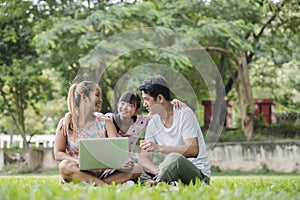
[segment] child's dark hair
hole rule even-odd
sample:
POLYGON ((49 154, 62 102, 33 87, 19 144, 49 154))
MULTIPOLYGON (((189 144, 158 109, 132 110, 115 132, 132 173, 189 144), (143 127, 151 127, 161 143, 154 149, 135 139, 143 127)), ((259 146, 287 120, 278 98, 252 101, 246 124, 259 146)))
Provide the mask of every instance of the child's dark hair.
POLYGON ((141 105, 141 100, 140 96, 136 93, 129 91, 128 91, 124 93, 119 100, 120 101, 118 102, 123 101, 127 103, 134 104, 136 107, 136 109, 139 109, 141 105))

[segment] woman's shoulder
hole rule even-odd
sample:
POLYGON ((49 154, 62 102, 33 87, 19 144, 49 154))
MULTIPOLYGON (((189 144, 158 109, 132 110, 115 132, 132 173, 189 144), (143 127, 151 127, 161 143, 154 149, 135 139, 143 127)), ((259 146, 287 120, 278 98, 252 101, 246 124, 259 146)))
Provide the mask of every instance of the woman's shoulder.
POLYGON ((99 113, 101 114, 96 114, 95 116, 97 121, 101 123, 100 124, 103 126, 107 126, 105 125, 103 124, 112 124, 113 122, 113 116, 115 116, 111 113, 112 114, 108 113, 107 114, 99 113))

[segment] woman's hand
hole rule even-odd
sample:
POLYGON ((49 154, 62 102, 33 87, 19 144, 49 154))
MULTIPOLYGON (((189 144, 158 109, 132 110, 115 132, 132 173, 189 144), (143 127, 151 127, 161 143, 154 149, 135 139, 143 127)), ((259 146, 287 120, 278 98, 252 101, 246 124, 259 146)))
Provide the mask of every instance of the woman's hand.
POLYGON ((112 174, 116 169, 105 169, 101 176, 100 175, 101 180, 103 178, 105 178, 112 174))

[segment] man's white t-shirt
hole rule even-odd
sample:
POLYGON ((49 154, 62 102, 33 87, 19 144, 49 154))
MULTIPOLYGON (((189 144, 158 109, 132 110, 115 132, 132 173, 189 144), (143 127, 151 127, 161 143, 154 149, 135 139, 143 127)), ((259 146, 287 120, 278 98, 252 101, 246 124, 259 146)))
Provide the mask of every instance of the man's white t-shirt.
POLYGON ((159 115, 157 114, 153 115, 146 129, 145 139, 153 142, 163 146, 178 146, 185 145, 184 140, 186 139, 193 138, 197 137, 198 139, 199 153, 197 158, 188 158, 197 168, 201 170, 202 173, 208 177, 211 175, 210 166, 208 158, 206 151, 206 146, 204 140, 203 135, 196 117, 192 110, 188 106, 181 109, 177 109, 173 108, 173 123, 170 128, 166 128, 163 123, 159 115))

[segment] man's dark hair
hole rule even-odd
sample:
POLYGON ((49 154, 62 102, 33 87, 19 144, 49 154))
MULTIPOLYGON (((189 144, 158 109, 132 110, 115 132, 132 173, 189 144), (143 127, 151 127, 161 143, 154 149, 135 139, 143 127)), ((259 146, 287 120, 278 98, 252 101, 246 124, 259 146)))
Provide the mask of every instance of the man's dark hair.
POLYGON ((158 76, 153 76, 146 79, 140 84, 139 89, 141 91, 143 91, 147 94, 154 98, 155 101, 157 97, 160 94, 162 94, 167 101, 170 101, 171 99, 170 94, 170 90, 167 84, 167 83, 162 77, 158 76))

